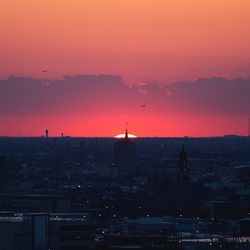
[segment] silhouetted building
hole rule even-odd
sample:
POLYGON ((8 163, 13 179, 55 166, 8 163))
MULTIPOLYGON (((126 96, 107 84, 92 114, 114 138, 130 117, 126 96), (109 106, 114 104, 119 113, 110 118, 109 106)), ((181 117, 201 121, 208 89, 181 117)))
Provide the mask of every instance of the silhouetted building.
MULTIPOLYGON (((26 243, 27 249, 36 250, 48 249, 48 233, 49 219, 48 214, 43 213, 37 214, 31 213, 33 214, 24 214, 22 220, 23 218, 23 223, 27 224, 26 225, 26 229, 25 227, 24 232, 26 231, 26 238, 27 242, 26 243)), ((23 240, 23 244, 25 242, 24 238, 23 240)))
POLYGON ((154 250, 164 250, 168 249, 174 250, 181 249, 176 232, 174 223, 166 222, 164 218, 139 218, 134 220, 122 221, 122 220, 115 225, 111 225, 109 233, 104 236, 104 245, 96 248, 99 250, 103 249, 110 250, 108 249, 117 250, 129 249, 154 250))
POLYGON ((244 218, 240 220, 240 235, 246 237, 250 237, 250 218, 244 218))
POLYGON ((189 172, 187 157, 187 154, 185 150, 184 146, 183 146, 181 151, 179 155, 179 159, 178 172, 178 179, 181 181, 185 181, 189 179, 188 171, 189 172))
POLYGON ((239 166, 237 166, 236 165, 235 170, 238 175, 238 178, 243 181, 250 181, 250 166, 248 165, 243 165, 239 166))
POLYGON ((94 220, 90 219, 88 214, 56 214, 32 213, 30 214, 26 214, 0 215, 1 248, 1 249, 16 250, 45 250, 49 249, 58 250, 66 250, 81 249, 92 250, 96 247, 94 241, 96 229, 96 224, 94 220))
POLYGON ((68 210, 69 206, 69 201, 64 196, 58 195, 44 195, 32 194, 28 195, 28 194, 23 195, 13 194, 4 194, 0 195, 0 209, 3 211, 27 212, 35 212, 39 213, 50 212, 56 213, 60 212, 64 212, 68 210))
POLYGON ((117 139, 119 140, 114 143, 114 150, 115 160, 117 164, 122 165, 130 165, 133 161, 135 159, 136 151, 136 146, 135 142, 131 140, 128 136, 128 130, 126 129, 125 137, 123 138, 117 139))
POLYGON ((7 159, 6 161, 6 156, 1 156, 0 154, 0 192, 4 192, 5 191, 6 183, 7 168, 6 165, 7 159))

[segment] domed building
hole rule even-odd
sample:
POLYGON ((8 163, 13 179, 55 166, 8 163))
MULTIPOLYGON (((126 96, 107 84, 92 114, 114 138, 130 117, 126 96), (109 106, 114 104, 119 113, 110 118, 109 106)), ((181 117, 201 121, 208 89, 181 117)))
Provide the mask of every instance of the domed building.
POLYGON ((127 128, 125 134, 123 138, 119 138, 114 144, 114 154, 116 163, 120 165, 129 165, 135 160, 136 150, 136 146, 135 142, 131 139, 130 140, 129 136, 127 128))

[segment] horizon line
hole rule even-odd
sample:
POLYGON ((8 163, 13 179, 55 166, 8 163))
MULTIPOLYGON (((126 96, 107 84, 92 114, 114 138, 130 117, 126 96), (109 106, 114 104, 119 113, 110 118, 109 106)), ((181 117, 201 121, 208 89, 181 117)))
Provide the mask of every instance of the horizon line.
MULTIPOLYGON (((89 139, 101 138, 105 139, 106 138, 121 139, 114 136, 62 136, 50 136, 47 138, 45 137, 47 136, 41 136, 23 135, 18 136, 4 135, 0 135, 0 138, 32 138, 48 139, 52 139, 56 138, 61 139, 67 139, 71 138, 75 139, 82 138, 91 138, 89 139)), ((225 135, 220 135, 202 136, 137 136, 133 138, 132 137, 129 139, 134 139, 155 138, 153 139, 158 138, 181 138, 185 139, 190 138, 214 138, 233 137, 243 137, 250 138, 250 136, 248 135, 229 134, 223 134, 225 135)))

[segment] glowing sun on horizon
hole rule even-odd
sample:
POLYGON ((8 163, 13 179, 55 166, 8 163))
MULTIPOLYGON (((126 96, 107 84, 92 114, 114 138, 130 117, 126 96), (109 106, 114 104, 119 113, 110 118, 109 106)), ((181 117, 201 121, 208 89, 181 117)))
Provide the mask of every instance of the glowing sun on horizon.
MULTIPOLYGON (((125 138, 125 134, 120 134, 113 137, 120 139, 121 138, 125 138)), ((132 134, 128 134, 128 138, 137 138, 137 136, 132 134)))

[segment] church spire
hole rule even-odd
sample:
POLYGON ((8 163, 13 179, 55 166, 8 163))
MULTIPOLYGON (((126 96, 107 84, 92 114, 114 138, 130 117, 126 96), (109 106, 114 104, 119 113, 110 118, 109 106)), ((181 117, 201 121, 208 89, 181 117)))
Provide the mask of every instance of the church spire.
POLYGON ((128 131, 127 127, 128 123, 126 121, 126 126, 125 139, 128 139, 128 131))

